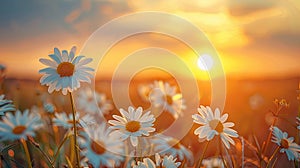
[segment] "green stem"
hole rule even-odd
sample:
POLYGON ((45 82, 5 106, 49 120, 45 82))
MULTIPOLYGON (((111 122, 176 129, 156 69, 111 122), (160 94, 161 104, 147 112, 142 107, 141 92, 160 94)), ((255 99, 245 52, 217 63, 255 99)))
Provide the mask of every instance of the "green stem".
POLYGON ((67 140, 70 136, 66 135, 68 136, 65 136, 63 140, 60 144, 54 156, 53 165, 55 163, 57 159, 61 149, 63 145, 67 140))
POLYGON ((201 157, 198 162, 196 168, 200 168, 202 163, 202 161, 204 158, 206 152, 208 148, 208 146, 210 142, 211 141, 207 141, 206 145, 205 146, 202 154, 201 157))
POLYGON ((26 157, 28 163, 28 167, 31 168, 32 168, 30 155, 26 141, 22 138, 23 139, 20 139, 21 142, 24 148, 26 157))
POLYGON ((280 146, 278 146, 271 156, 267 164, 266 168, 268 168, 271 162, 279 150, 280 148, 280 146))
POLYGON ((73 96, 71 92, 69 92, 70 99, 71 103, 72 110, 73 120, 73 125, 74 141, 74 147, 76 158, 76 164, 75 168, 76 166, 79 167, 80 167, 80 160, 78 148, 77 139, 77 131, 76 120, 75 116, 76 118, 76 113, 74 101, 73 96))
POLYGON ((34 139, 29 139, 29 142, 41 152, 44 157, 50 164, 52 168, 54 168, 54 166, 49 156, 41 149, 40 145, 33 140, 34 139))
MULTIPOLYGON (((272 130, 270 130, 267 140, 264 142, 267 142, 263 145, 262 150, 262 154, 263 156, 267 153, 265 153, 268 147, 272 137, 272 130)), ((276 125, 277 119, 278 121, 278 116, 280 109, 280 108, 276 110, 276 114, 275 119, 274 119, 272 124, 271 127, 271 128, 276 125)))

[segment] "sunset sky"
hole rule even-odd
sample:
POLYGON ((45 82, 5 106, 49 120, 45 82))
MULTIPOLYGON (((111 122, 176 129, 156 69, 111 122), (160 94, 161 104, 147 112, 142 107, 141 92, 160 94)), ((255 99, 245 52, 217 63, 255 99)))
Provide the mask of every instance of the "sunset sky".
MULTIPOLYGON (((0 64, 4 64, 7 68, 7 76, 21 78, 39 78, 38 70, 44 66, 37 60, 52 53, 54 47, 68 50, 75 44, 78 48, 78 52, 94 31, 111 20, 121 16, 144 11, 160 11, 176 15, 189 21, 205 33, 219 54, 227 77, 242 78, 274 78, 300 77, 300 1, 295 0, 199 0, 180 1, 176 0, 155 1, 145 0, 130 0, 126 1, 118 0, 42 0, 3 0, 0 7, 0 49, 1 53, 0 64)), ((120 55, 127 55, 143 47, 162 47, 177 54, 188 62, 194 72, 201 75, 203 71, 197 68, 197 61, 189 58, 191 51, 184 45, 174 39, 153 34, 147 34, 131 37, 115 45, 107 55, 107 62, 98 75, 110 74, 114 67, 108 63, 120 60, 120 55)), ((129 27, 139 26, 128 23, 129 27)), ((180 25, 177 26, 174 30, 180 29, 180 25)))

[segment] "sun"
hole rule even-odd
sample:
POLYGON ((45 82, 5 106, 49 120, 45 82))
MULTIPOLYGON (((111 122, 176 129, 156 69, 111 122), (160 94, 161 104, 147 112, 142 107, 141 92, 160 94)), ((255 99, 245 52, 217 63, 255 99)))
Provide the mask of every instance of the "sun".
POLYGON ((211 69, 213 67, 214 63, 213 59, 210 55, 206 54, 203 54, 198 58, 197 63, 198 67, 202 70, 207 71, 211 69))

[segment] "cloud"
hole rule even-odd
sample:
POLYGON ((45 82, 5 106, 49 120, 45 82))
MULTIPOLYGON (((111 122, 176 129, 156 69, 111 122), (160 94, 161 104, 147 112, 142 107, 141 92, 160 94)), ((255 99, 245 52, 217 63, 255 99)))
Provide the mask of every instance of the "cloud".
POLYGON ((227 3, 228 10, 231 15, 234 16, 242 16, 247 15, 253 13, 271 8, 277 3, 276 0, 229 0, 227 3))

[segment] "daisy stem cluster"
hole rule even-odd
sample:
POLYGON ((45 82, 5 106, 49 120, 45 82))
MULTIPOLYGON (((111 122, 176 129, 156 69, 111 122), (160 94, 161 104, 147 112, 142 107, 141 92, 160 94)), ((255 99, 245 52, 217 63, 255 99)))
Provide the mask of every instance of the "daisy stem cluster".
POLYGON ((58 148, 54 156, 53 165, 55 163, 58 158, 60 151, 64 144, 67 140, 69 138, 69 134, 65 136, 61 143, 60 143, 58 148))
MULTIPOLYGON (((274 117, 275 117, 271 125, 271 128, 275 126, 277 122, 279 113, 282 109, 283 107, 287 107, 288 105, 287 103, 283 98, 280 102, 276 99, 274 102, 274 103, 276 107, 275 113, 274 111, 273 113, 274 117)), ((266 152, 272 137, 272 131, 270 131, 268 135, 267 139, 264 143, 262 147, 262 153, 261 151, 262 157, 266 154, 266 152)))
POLYGON ((49 156, 45 153, 46 152, 42 150, 39 144, 34 141, 32 137, 29 137, 29 142, 41 152, 44 157, 48 162, 51 166, 53 168, 54 168, 53 162, 52 161, 49 156))
POLYGON ((269 159, 266 167, 267 168, 271 167, 270 166, 270 164, 273 159, 276 155, 280 148, 280 146, 278 146, 273 153, 269 159))
POLYGON ((73 96, 71 92, 69 92, 70 99, 71 103, 72 110, 73 122, 73 129, 74 137, 73 135, 74 139, 74 147, 76 160, 76 164, 79 168, 80 166, 80 158, 78 149, 79 149, 77 141, 77 130, 78 132, 76 124, 77 123, 76 120, 75 115, 76 117, 76 112, 74 102, 73 96))

